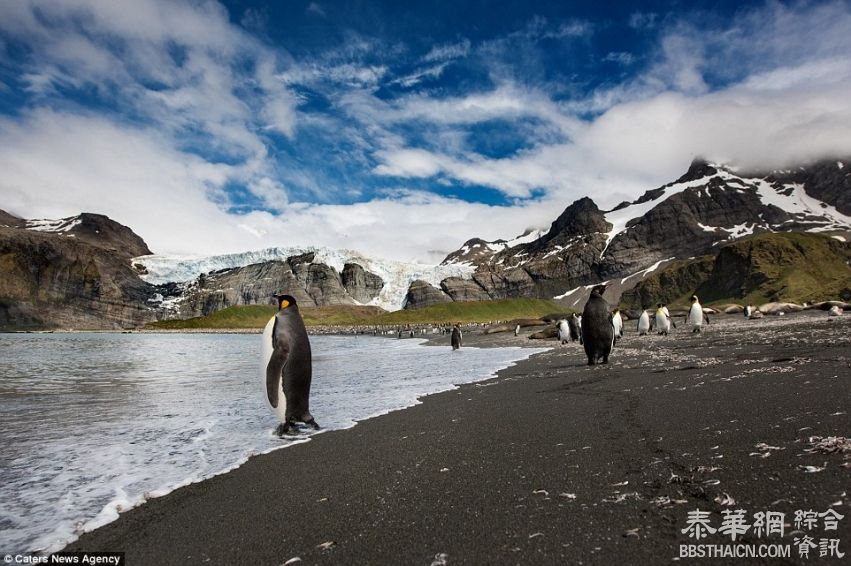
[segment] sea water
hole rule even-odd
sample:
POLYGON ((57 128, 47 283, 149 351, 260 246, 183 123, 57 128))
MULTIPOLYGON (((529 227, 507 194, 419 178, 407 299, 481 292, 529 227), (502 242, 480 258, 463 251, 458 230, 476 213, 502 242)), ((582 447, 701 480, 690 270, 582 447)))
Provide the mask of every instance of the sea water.
MULTIPOLYGON (((0 334, 0 552, 57 551, 80 534, 116 519, 119 512, 176 488, 237 467, 252 456, 293 444, 272 434, 277 422, 267 404, 259 363, 260 335, 220 334, 158 334, 60 333, 52 334, 0 334)), ((314 365, 310 410, 325 430, 352 427, 357 421, 416 404, 418 397, 491 377, 498 370, 541 350, 529 348, 463 349, 453 352, 447 347, 426 347, 419 340, 366 337, 316 336, 311 338, 314 365)))

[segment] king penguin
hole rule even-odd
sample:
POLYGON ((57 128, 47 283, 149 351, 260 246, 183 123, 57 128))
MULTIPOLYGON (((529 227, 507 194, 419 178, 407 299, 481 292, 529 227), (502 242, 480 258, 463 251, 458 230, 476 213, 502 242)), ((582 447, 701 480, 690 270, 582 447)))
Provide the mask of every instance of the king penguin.
POLYGON ((608 363, 608 358, 614 345, 615 330, 612 323, 612 317, 608 304, 602 296, 606 289, 606 285, 598 285, 592 288, 591 294, 584 308, 582 316, 581 333, 584 347, 588 360, 588 365, 595 365, 599 359, 604 364, 608 363))
POLYGON ((557 324, 558 336, 559 343, 563 345, 570 341, 571 335, 568 323, 566 319, 560 319, 557 324))
POLYGON ((659 302, 656 312, 655 319, 655 329, 659 335, 668 335, 671 327, 671 322, 669 313, 667 307, 659 302))
POLYGON ((271 318, 264 329, 262 370, 268 402, 281 422, 275 432, 280 436, 289 432, 297 422, 302 422, 316 429, 320 429, 309 410, 309 398, 312 375, 312 354, 307 332, 295 299, 291 295, 275 295, 280 310, 271 318))
POLYGON ((615 341, 623 337, 623 319, 621 314, 619 308, 615 308, 612 313, 612 322, 615 334, 615 341))
POLYGON ((637 329, 640 337, 641 336, 647 335, 650 329, 650 319, 649 314, 645 308, 639 317, 637 329))
POLYGON ((462 343, 462 334, 459 323, 452 328, 451 339, 451 343, 453 351, 457 350, 461 347, 462 343))
POLYGON ((568 324, 570 336, 571 341, 579 340, 582 345, 581 336, 581 329, 580 318, 573 312, 568 320, 568 324))
POLYGON ((692 333, 700 333, 704 323, 709 324, 709 319, 705 314, 697 296, 693 295, 691 299, 692 304, 686 319, 687 323, 693 326, 692 333))

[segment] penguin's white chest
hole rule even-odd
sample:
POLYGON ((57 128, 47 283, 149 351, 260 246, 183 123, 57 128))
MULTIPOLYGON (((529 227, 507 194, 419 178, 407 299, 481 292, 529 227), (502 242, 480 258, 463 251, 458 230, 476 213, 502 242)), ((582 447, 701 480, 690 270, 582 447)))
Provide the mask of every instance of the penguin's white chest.
POLYGON ((259 372, 261 384, 261 393, 266 405, 279 419, 282 423, 286 421, 286 411, 287 401, 286 396, 283 390, 283 379, 279 375, 278 384, 279 391, 278 400, 278 407, 272 407, 268 400, 266 385, 266 378, 267 367, 274 351, 272 336, 275 323, 275 318, 273 315, 263 330, 259 372))
POLYGON ((691 307, 689 312, 688 321, 690 324, 699 326, 703 324, 703 315, 702 306, 698 303, 694 303, 691 307))
POLYGON ((656 312, 656 326, 657 330, 661 332, 667 332, 670 328, 670 322, 668 317, 662 310, 656 312))

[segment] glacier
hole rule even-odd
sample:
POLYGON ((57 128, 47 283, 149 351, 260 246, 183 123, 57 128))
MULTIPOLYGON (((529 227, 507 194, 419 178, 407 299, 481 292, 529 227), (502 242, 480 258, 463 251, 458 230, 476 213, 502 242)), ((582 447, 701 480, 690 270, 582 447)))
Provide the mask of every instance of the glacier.
POLYGON ((379 296, 366 304, 393 311, 402 309, 409 285, 415 280, 419 279, 439 288, 440 281, 448 277, 470 278, 476 268, 462 264, 434 265, 367 257, 359 252, 347 249, 334 249, 318 246, 297 246, 293 247, 275 247, 239 253, 206 256, 154 255, 139 256, 131 259, 132 264, 142 264, 148 273, 141 276, 142 280, 155 285, 170 283, 185 283, 195 279, 202 274, 224 269, 231 269, 269 261, 284 261, 289 257, 314 253, 313 263, 326 264, 340 273, 346 263, 355 263, 381 278, 384 284, 379 296))

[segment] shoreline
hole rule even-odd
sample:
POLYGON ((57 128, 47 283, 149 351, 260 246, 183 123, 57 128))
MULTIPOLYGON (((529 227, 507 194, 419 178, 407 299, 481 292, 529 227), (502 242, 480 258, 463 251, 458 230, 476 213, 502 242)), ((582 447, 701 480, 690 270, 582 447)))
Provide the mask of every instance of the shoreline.
MULTIPOLYGON (((400 344, 392 344, 377 340, 372 336, 356 339, 330 336, 324 339, 318 337, 315 344, 320 353, 328 349, 336 349, 336 345, 343 344, 357 356, 359 351, 373 352, 377 356, 388 350, 401 356, 402 363, 388 357, 388 367, 398 367, 406 376, 410 373, 403 368, 418 365, 417 359, 423 361, 423 367, 433 368, 427 381, 417 379, 415 373, 395 387, 392 380, 383 380, 384 385, 375 388, 382 396, 378 404, 370 404, 358 399, 352 407, 345 397, 329 395, 329 391, 336 391, 333 378, 326 382, 324 372, 320 370, 323 379, 318 390, 320 407, 324 403, 329 413, 323 412, 323 429, 319 431, 304 431, 296 437, 281 440, 274 436, 271 426, 258 431, 257 425, 262 426, 265 420, 261 419, 244 431, 233 431, 246 433, 237 444, 226 439, 231 436, 229 428, 221 428, 211 436, 224 437, 224 445, 220 442, 206 445, 198 450, 208 453, 203 461, 211 460, 216 465, 206 466, 196 472, 191 469, 184 475, 171 473, 170 469, 183 470, 182 461, 166 467, 152 465, 163 471, 165 475, 136 468, 127 468, 136 475, 135 490, 123 487, 111 497, 109 484, 97 483, 108 489, 102 489, 99 498, 86 500, 89 505, 86 513, 61 513, 61 522, 55 514, 53 521, 42 513, 48 522, 27 523, 27 528, 35 535, 28 540, 15 537, 13 547, 40 549, 35 552, 47 553, 56 552, 76 539, 80 532, 93 530, 117 519, 119 515, 148 501, 164 496, 185 485, 199 482, 232 470, 244 464, 248 459, 277 450, 288 448, 299 442, 306 442, 320 433, 351 428, 367 420, 419 404, 421 398, 433 393, 451 390, 458 387, 458 383, 491 379, 500 370, 526 358, 537 350, 523 350, 513 348, 487 353, 481 349, 469 349, 467 359, 461 365, 470 371, 462 376, 445 365, 443 353, 432 349, 422 350, 424 339, 410 340, 400 344), (219 454, 228 455, 233 448, 243 455, 238 459, 219 458, 219 454), (31 526, 41 527, 42 531, 32 530, 31 526), (252 440, 259 433, 262 439, 252 440)), ((170 459, 166 452, 158 450, 155 444, 146 452, 135 451, 139 456, 133 460, 139 465, 153 454, 160 454, 157 461, 164 457, 170 459)), ((197 420, 184 420, 182 429, 172 429, 178 436, 183 430, 203 421, 197 420)), ((236 410, 236 414, 251 413, 258 407, 255 402, 236 410)), ((368 364, 361 373, 366 381, 372 383, 368 375, 378 375, 368 364)), ((209 340, 187 335, 192 344, 210 344, 209 340)), ((254 342, 240 338, 237 343, 254 346, 254 342)), ((242 357, 240 347, 231 353, 238 359, 242 357)), ((155 342, 160 345, 170 343, 171 339, 159 339, 155 342)), ((117 343, 125 343, 124 336, 114 335, 117 343)), ((118 439, 119 445, 131 439, 124 435, 118 439)), ((43 499, 32 501, 31 505, 50 500, 49 496, 43 499)), ((78 453, 80 460, 88 459, 87 453, 78 453)), ((262 404, 259 408, 265 417, 268 410, 262 404)), ((149 430, 141 422, 136 429, 149 430)), ((143 344, 152 344, 147 339, 141 338, 143 344)), ((160 431, 155 422, 153 431, 160 431)), ((217 371, 216 367, 209 367, 209 371, 217 371)), ((24 511, 28 506, 21 506, 19 510, 24 511)), ((237 395, 244 390, 240 385, 237 395)), ((72 336, 66 334, 69 340, 75 340, 72 336)), ((83 431, 75 433, 85 435, 83 431)), ((97 335, 90 335, 93 340, 97 335)), ((205 427, 213 425, 208 422, 205 427)))
MULTIPOLYGON (((117 521, 83 535, 64 550, 126 551, 129 563, 240 562, 281 564, 296 556, 308 562, 426 563, 443 553, 451 563, 520 563, 588 560, 593 563, 633 556, 652 563, 669 562, 688 539, 676 532, 696 505, 720 513, 725 496, 752 510, 785 499, 800 507, 824 509, 839 501, 838 512, 847 515, 848 497, 843 495, 849 475, 842 453, 802 456, 807 436, 848 436, 849 320, 796 315, 756 326, 733 320, 710 326, 702 335, 640 338, 629 331, 607 367, 587 368, 578 344, 560 346, 499 371, 496 377, 421 398, 418 405, 359 422, 355 428, 325 432, 308 442, 254 457, 237 469, 182 488, 121 514, 117 521), (821 465, 826 460, 829 466, 819 473, 802 473, 798 465, 821 465), (758 443, 777 448, 759 457, 758 443), (771 407, 760 407, 759 399, 771 399, 771 407), (767 481, 753 479, 763 472, 767 481)), ((504 345, 553 346, 552 342, 508 335, 465 336, 465 346, 504 345)))

